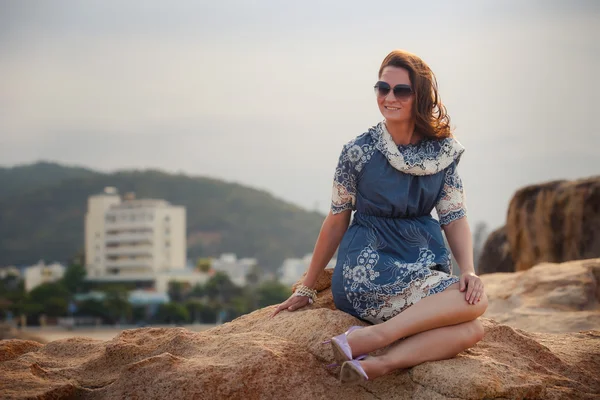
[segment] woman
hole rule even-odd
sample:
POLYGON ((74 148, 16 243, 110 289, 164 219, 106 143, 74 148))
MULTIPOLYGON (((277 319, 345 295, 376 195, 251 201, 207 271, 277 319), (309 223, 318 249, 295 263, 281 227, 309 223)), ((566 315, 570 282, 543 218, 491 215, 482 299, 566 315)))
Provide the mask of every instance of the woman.
POLYGON ((378 106, 384 120, 344 146, 335 172, 331 210, 324 222, 315 246, 313 257, 303 283, 291 297, 276 308, 273 316, 282 310, 295 311, 317 298, 313 287, 318 276, 339 247, 338 257, 332 280, 332 292, 336 308, 375 325, 353 328, 331 339, 336 360, 342 364, 340 379, 344 381, 376 378, 398 368, 412 367, 423 362, 451 358, 480 341, 483 336, 483 326, 477 319, 488 306, 483 284, 474 271, 471 232, 467 221, 463 187, 456 168, 464 149, 452 136, 447 113, 440 99, 434 74, 418 56, 396 49, 383 60, 375 88, 378 106), (451 274, 451 256, 444 243, 442 228, 460 268, 460 278, 451 274), (365 357, 369 353, 394 343, 385 354, 375 357, 365 357), (435 207, 439 222, 430 215, 435 207))

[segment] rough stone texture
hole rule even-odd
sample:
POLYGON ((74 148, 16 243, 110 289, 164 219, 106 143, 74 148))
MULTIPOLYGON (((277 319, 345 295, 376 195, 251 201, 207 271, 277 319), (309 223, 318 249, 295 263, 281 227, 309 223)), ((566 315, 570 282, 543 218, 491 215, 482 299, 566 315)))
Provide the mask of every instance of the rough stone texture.
POLYGON ((477 263, 477 273, 480 275, 498 272, 515 272, 515 266, 510 252, 510 248, 506 233, 506 227, 503 226, 490 234, 484 244, 481 255, 477 263))
MULTIPOLYGON (((110 341, 76 338, 55 341, 45 345, 21 340, 0 341, 0 399, 53 399, 60 398, 101 399, 313 399, 330 398, 357 399, 415 399, 419 400, 505 398, 509 399, 597 399, 600 395, 600 331, 561 334, 529 333, 483 318, 485 337, 478 345, 449 360, 427 363, 354 386, 342 386, 337 379, 338 369, 329 370, 324 367, 334 359, 329 345, 321 345, 322 341, 361 321, 332 308, 331 293, 326 282, 331 272, 325 272, 318 301, 313 305, 294 312, 283 312, 271 319, 274 306, 265 308, 218 327, 202 332, 193 332, 183 328, 146 328, 126 330, 110 341)), ((543 273, 539 282, 523 280, 524 288, 513 282, 515 288, 533 296, 560 288, 552 280, 564 283, 566 278, 558 273, 543 273)), ((576 286, 598 289, 588 272, 597 268, 580 266, 589 274, 582 273, 576 286)), ((568 304, 591 307, 572 289, 568 304)), ((510 274, 493 274, 486 276, 494 279, 510 274)), ((556 301, 549 295, 539 303, 556 301)), ((527 272, 535 276, 537 268, 527 272)), ((572 271, 575 267, 558 270, 572 271)))
POLYGON ((484 319, 486 334, 482 342, 451 360, 426 363, 408 370, 403 370, 357 386, 341 386, 334 371, 325 370, 324 364, 332 360, 330 348, 317 345, 321 340, 338 332, 353 322, 352 318, 338 311, 311 308, 301 312, 287 313, 269 320, 270 309, 261 310, 211 331, 192 332, 183 328, 144 328, 125 331, 109 342, 78 338, 56 341, 39 348, 25 349, 21 340, 2 341, 1 354, 12 353, 0 363, 0 397, 8 399, 38 398, 127 399, 308 399, 336 397, 350 399, 471 399, 492 398, 547 399, 592 399, 600 396, 600 331, 592 331, 559 335, 547 334, 532 334, 484 319), (263 331, 255 330, 257 325, 264 325, 263 331))
POLYGON ((600 258, 587 260, 575 261, 558 264, 544 263, 523 272, 486 274, 481 277, 485 285, 485 291, 489 300, 488 308, 484 316, 509 325, 529 331, 558 333, 563 332, 573 332, 594 329, 600 330, 600 258))
POLYGON ((507 235, 516 271, 522 271, 542 262, 559 262, 600 257, 600 176, 574 181, 555 181, 526 187, 517 191, 510 203, 507 218, 507 235))

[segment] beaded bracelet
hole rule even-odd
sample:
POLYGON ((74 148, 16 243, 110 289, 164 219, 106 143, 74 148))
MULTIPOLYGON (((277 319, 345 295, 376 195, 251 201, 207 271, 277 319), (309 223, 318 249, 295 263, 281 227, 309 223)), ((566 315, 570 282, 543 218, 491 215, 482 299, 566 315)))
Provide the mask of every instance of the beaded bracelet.
POLYGON ((300 285, 296 287, 296 291, 294 293, 295 296, 302 296, 309 297, 309 303, 312 304, 317 298, 317 291, 308 287, 304 285, 300 285))

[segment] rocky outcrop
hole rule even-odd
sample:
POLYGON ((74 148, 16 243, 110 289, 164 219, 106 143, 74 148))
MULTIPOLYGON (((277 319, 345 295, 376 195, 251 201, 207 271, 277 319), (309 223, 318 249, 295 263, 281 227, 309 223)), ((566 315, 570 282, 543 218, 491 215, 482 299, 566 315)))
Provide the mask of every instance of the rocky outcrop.
POLYGON ((485 285, 485 290, 489 300, 488 308, 484 316, 508 325, 529 331, 558 333, 565 332, 573 332, 600 328, 600 258, 556 264, 546 263, 538 265, 526 271, 514 273, 499 273, 483 275, 481 277, 485 285))
POLYGON ((502 227, 491 233, 484 244, 481 255, 477 263, 477 273, 480 275, 498 272, 513 272, 515 267, 510 251, 508 240, 506 234, 506 227, 502 227))
POLYGON ((559 262, 600 257, 600 176, 574 181, 557 181, 525 187, 516 193, 510 203, 507 217, 506 232, 516 271, 522 271, 542 262, 559 262))
MULTIPOLYGON (((519 399, 594 399, 600 397, 600 331, 556 334, 527 332, 484 318, 485 336, 480 343, 450 360, 430 362, 354 386, 341 385, 337 378, 338 370, 324 368, 333 358, 330 347, 321 345, 322 341, 361 321, 334 309, 328 282, 331 271, 326 271, 319 281, 319 299, 315 304, 294 312, 283 312, 271 319, 274 307, 268 307, 207 331, 193 332, 183 328, 143 328, 124 331, 110 341, 77 338, 55 341, 45 345, 23 340, 0 340, 0 399, 47 399, 64 398, 97 399, 312 399, 338 398, 349 399, 413 399, 420 400, 504 398, 519 399)), ((552 289, 550 281, 560 278, 553 273, 539 274, 545 279, 522 287, 507 280, 522 297, 527 293, 552 289)), ((560 296, 555 285, 555 301, 551 295, 540 305, 556 305, 560 296)), ((576 303, 576 291, 570 291, 571 306, 591 307, 585 302, 576 303)), ((592 277, 587 278, 584 291, 593 287, 592 277)), ((493 281, 486 281, 487 286, 494 287, 493 281)), ((509 274, 491 274, 490 278, 509 274)))

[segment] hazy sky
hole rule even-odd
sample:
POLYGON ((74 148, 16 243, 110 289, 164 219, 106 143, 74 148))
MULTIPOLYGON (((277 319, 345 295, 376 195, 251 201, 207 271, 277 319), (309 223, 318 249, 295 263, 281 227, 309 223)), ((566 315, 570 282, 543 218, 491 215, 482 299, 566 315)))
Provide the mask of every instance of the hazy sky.
POLYGON ((259 188, 307 208, 328 209, 333 173, 342 145, 381 120, 372 90, 382 58, 397 47, 419 54, 435 72, 458 138, 467 149, 459 169, 467 190, 470 222, 484 221, 494 228, 504 223, 508 203, 515 190, 524 185, 562 178, 577 178, 600 174, 600 130, 598 126, 600 82, 600 1, 376 1, 197 1, 0 1, 0 165, 7 166, 44 160, 81 165, 104 171, 128 168, 153 168, 221 178, 259 188))

